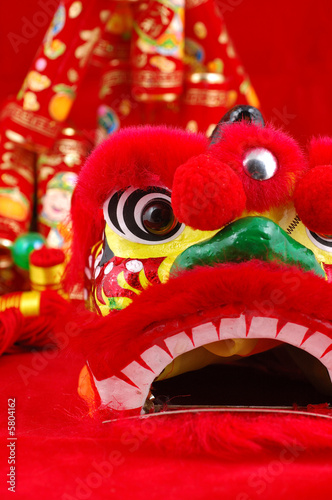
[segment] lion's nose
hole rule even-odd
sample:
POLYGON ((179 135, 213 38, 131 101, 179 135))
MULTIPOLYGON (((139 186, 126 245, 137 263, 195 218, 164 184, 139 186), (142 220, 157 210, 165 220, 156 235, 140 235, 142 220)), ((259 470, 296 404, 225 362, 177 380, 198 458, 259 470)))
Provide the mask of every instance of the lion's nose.
POLYGON ((208 155, 203 154, 191 159, 179 167, 175 173, 172 194, 172 204, 175 214, 179 221, 196 229, 205 230, 215 230, 224 226, 240 216, 246 207, 246 197, 240 177, 226 164, 208 155))

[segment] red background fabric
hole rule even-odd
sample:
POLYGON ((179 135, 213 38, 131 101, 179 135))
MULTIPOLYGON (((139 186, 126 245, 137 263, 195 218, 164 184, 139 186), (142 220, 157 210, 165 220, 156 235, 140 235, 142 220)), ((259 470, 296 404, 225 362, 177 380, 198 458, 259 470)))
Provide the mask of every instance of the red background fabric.
POLYGON ((222 414, 207 418, 203 415, 189 419, 181 417, 159 417, 149 423, 136 420, 106 423, 96 422, 87 416, 87 409, 76 394, 77 379, 83 360, 79 358, 68 359, 66 353, 60 351, 43 355, 29 353, 3 356, 0 365, 1 388, 0 437, 0 498, 63 500, 105 499, 138 500, 168 498, 198 500, 226 498, 230 500, 269 500, 286 499, 302 500, 330 497, 332 470, 332 420, 315 417, 280 415, 247 416, 222 414), (8 471, 8 436, 6 419, 8 398, 16 398, 16 495, 7 491, 6 478, 8 471))
MULTIPOLYGON (((128 498, 143 499, 175 498, 188 499, 223 498, 240 500, 289 498, 300 499, 330 495, 332 471, 331 448, 311 447, 317 438, 310 434, 305 450, 286 465, 279 461, 284 444, 271 448, 268 443, 255 449, 248 448, 233 461, 229 458, 187 453, 165 453, 163 447, 152 447, 153 437, 138 437, 138 447, 121 442, 124 432, 109 424, 93 423, 86 415, 86 408, 76 395, 77 379, 83 360, 60 355, 43 365, 34 360, 34 353, 5 356, 0 360, 1 393, 0 400, 0 498, 10 498, 6 483, 8 450, 6 446, 8 434, 6 420, 8 398, 16 398, 17 438, 16 498, 23 499, 38 498, 43 499, 128 498), (101 462, 109 461, 113 451, 114 470, 102 476, 96 469, 101 462), (18 368, 23 365, 33 370, 25 386, 18 368)), ((331 134, 330 114, 332 107, 331 83, 332 69, 332 51, 329 9, 329 0, 314 1, 310 0, 280 0, 274 3, 263 0, 219 0, 229 31, 260 99, 265 116, 286 129, 304 144, 312 134, 331 134)), ((46 28, 39 28, 15 53, 8 37, 9 32, 21 35, 23 26, 40 10, 39 0, 0 2, 0 100, 18 91, 46 28)), ((89 129, 94 109, 88 105, 89 84, 76 106, 76 117, 83 128, 89 129)), ((268 419, 256 423, 256 435, 268 435, 272 422, 268 419)), ((238 418, 234 423, 236 436, 234 452, 236 456, 241 443, 241 433, 238 418)), ((282 428, 285 421, 282 416, 273 422, 274 428, 282 428)), ((305 417, 311 425, 323 426, 323 422, 305 417)), ((324 427, 327 436, 332 434, 331 425, 324 427)), ((248 421, 244 418, 242 424, 245 429, 248 421)), ((174 436, 174 449, 178 445, 174 436)))
MULTIPOLYGON (((224 15, 228 29, 244 65, 250 76, 261 102, 263 111, 267 119, 274 121, 276 125, 284 127, 305 145, 311 135, 331 134, 331 123, 332 95, 330 88, 332 73, 332 49, 329 16, 330 4, 329 0, 316 1, 312 0, 281 0, 273 3, 262 0, 218 0, 220 8, 224 15)), ((39 5, 40 0, 18 1, 0 3, 0 95, 3 99, 9 94, 17 92, 20 86, 47 27, 30 29, 31 37, 20 45, 16 54, 8 36, 9 32, 23 37, 22 31, 27 24, 27 20, 31 22, 43 18, 34 17, 37 12, 44 12, 39 5)), ((75 105, 75 116, 82 127, 88 130, 94 117, 94 108, 86 104, 91 94, 87 83, 84 93, 75 105)), ((48 0, 51 6, 57 0, 48 0)))
POLYGON ((160 417, 147 423, 137 419, 107 423, 96 422, 87 415, 87 409, 76 393, 76 382, 83 360, 72 356, 70 360, 64 351, 43 354, 31 353, 2 356, 0 366, 1 387, 0 405, 0 495, 2 499, 80 500, 91 499, 110 500, 178 498, 182 500, 204 500, 208 498, 235 500, 260 500, 330 498, 332 470, 332 419, 291 415, 231 415, 226 413, 207 417, 203 415, 192 417, 160 417), (7 491, 6 478, 8 472, 7 421, 7 398, 16 398, 16 495, 7 491))

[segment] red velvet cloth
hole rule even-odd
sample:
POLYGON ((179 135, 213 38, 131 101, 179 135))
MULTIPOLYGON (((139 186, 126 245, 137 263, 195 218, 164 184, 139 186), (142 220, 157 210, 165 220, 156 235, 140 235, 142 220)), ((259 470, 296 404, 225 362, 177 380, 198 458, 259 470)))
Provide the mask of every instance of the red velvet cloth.
POLYGON ((53 360, 34 353, 2 356, 0 366, 0 376, 2 381, 0 423, 0 498, 12 498, 12 493, 7 491, 6 478, 9 468, 7 461, 9 454, 6 415, 8 398, 16 398, 16 498, 57 500, 114 499, 156 500, 162 498, 176 498, 196 500, 210 498, 223 498, 241 500, 291 498, 295 500, 324 497, 329 499, 332 480, 332 420, 306 416, 266 415, 258 416, 219 414, 211 417, 203 414, 188 418, 180 415, 171 417, 149 417, 149 422, 136 419, 107 423, 97 422, 88 417, 86 407, 76 394, 77 379, 83 360, 78 358, 70 359, 62 352, 53 352, 53 360))

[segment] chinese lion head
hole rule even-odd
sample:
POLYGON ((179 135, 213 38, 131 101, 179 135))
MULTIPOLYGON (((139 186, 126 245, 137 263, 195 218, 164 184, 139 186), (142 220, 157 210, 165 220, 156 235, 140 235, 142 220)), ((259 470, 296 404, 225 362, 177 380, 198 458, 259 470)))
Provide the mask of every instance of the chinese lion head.
MULTIPOLYGON (((106 140, 91 154, 82 170, 74 196, 73 211, 73 255, 68 280, 84 287, 91 313, 82 314, 82 345, 87 361, 80 378, 80 393, 89 403, 91 409, 106 409, 116 414, 120 412, 139 413, 160 382, 175 379, 189 373, 199 373, 207 366, 237 366, 266 352, 287 350, 288 360, 301 367, 323 392, 331 394, 332 356, 332 303, 331 280, 332 248, 332 140, 322 138, 313 140, 306 155, 291 137, 264 121, 258 109, 239 105, 224 116, 209 139, 202 135, 165 127, 125 128, 106 140)), ((214 373, 222 405, 223 387, 231 382, 214 373)))

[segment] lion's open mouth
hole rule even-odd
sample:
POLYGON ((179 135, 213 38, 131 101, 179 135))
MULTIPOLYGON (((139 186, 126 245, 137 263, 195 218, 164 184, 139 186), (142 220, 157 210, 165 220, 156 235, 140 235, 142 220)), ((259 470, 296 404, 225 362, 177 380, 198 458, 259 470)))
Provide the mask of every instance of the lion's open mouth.
MULTIPOLYGON (((330 391, 330 382, 326 383, 326 374, 332 377, 332 294, 329 283, 312 272, 304 272, 296 267, 253 260, 248 262, 236 264, 218 264, 213 267, 197 267, 172 278, 165 284, 151 287, 139 296, 129 307, 109 318, 100 318, 92 325, 101 331, 97 342, 90 339, 87 359, 99 405, 115 412, 128 410, 135 413, 141 411, 152 387, 160 385, 154 381, 177 360, 201 349, 212 355, 230 359, 234 355, 237 365, 240 358, 247 360, 247 354, 263 351, 268 347, 280 345, 289 345, 307 353, 317 360, 322 368, 324 390, 330 391)), ((184 392, 180 385, 173 395, 178 396, 184 392)), ((231 400, 222 401, 222 389, 219 404, 232 404, 231 400)), ((219 381, 220 388, 224 383, 222 377, 219 381)), ((310 369, 317 370, 314 362, 310 369)), ((306 364, 306 358, 298 362, 306 364)), ((160 395, 164 389, 158 389, 160 395)))
POLYGON ((213 364, 197 370, 186 372, 175 377, 159 380, 159 376, 152 384, 151 395, 145 405, 146 410, 161 411, 178 407, 214 406, 221 407, 304 407, 314 404, 320 404, 332 401, 332 388, 329 373, 321 362, 303 350, 284 343, 273 349, 244 358, 237 357, 226 358, 223 363, 213 364))

